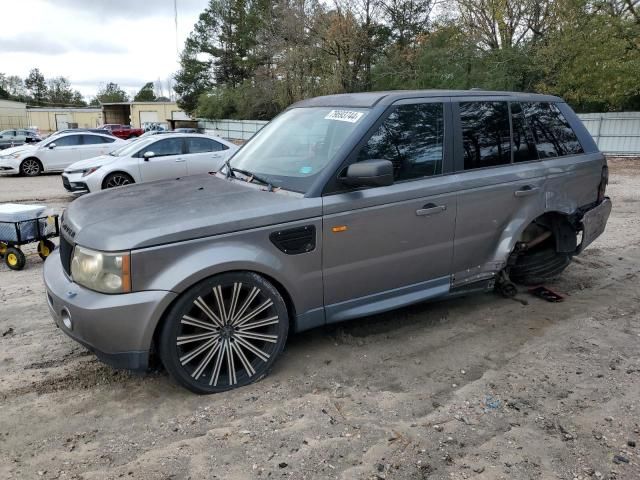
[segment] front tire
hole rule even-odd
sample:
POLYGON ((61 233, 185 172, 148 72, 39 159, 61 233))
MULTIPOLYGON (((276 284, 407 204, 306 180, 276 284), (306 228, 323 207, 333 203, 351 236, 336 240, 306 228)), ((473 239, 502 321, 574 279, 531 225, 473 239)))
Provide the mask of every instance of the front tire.
POLYGON ((542 284, 551 280, 559 276, 571 262, 572 254, 558 252, 552 247, 545 248, 522 253, 518 256, 515 263, 511 267, 509 271, 509 275, 512 281, 516 283, 529 286, 542 284))
POLYGON ((7 247, 5 254, 5 262, 8 267, 12 270, 21 270, 25 267, 26 263, 26 258, 23 252, 19 249, 15 247, 7 247))
POLYGON ((258 274, 247 272, 236 272, 217 275, 204 280, 187 290, 169 310, 162 326, 158 344, 160 357, 166 369, 177 382, 194 393, 207 394, 225 391, 250 384, 266 376, 284 347, 288 334, 289 318, 286 304, 277 289, 269 282, 258 274))
POLYGON ((115 172, 108 175, 103 182, 102 189, 106 189, 118 187, 136 183, 131 176, 125 173, 121 172, 115 172))
POLYGON ((20 167, 20 172, 23 176, 27 176, 31 177, 40 175, 43 170, 42 165, 38 159, 34 158, 27 158, 21 162, 20 167))

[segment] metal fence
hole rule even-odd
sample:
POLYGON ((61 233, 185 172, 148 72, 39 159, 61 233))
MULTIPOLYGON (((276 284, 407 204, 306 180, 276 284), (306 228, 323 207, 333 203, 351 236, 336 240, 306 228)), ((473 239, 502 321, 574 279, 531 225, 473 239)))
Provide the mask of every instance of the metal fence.
POLYGON ((593 137, 602 152, 612 155, 640 155, 640 112, 611 112, 609 113, 600 113, 578 114, 579 117, 593 137))
POLYGON ((198 127, 207 133, 211 134, 232 140, 238 140, 245 141, 249 139, 267 123, 267 121, 253 120, 227 120, 229 119, 216 120, 198 119, 198 127))
MULTIPOLYGON (((591 113, 578 115, 596 142, 600 150, 610 155, 640 155, 640 112, 612 112, 608 113, 591 113)), ((203 129, 208 133, 232 140, 245 141, 249 139, 267 123, 266 121, 252 120, 215 120, 199 119, 198 124, 199 128, 203 129)))

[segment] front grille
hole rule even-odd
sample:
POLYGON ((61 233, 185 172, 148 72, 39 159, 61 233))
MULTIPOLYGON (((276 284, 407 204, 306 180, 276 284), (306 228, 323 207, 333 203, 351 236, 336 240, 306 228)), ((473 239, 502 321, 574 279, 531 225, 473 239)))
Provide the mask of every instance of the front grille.
POLYGON ((73 251, 74 246, 72 243, 68 242, 64 235, 61 235, 59 247, 61 260, 64 271, 69 275, 71 274, 70 268, 71 266, 71 259, 73 251))

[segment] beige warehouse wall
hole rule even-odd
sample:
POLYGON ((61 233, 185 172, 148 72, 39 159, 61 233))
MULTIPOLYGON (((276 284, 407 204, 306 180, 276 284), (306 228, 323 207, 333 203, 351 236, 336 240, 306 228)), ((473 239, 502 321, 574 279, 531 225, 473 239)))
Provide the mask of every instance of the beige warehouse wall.
POLYGON ((57 123, 56 119, 68 122, 77 123, 79 128, 94 128, 102 123, 102 111, 95 109, 88 110, 82 109, 54 109, 38 108, 38 109, 28 109, 29 126, 38 126, 41 132, 51 132, 57 130, 57 123))
POLYGON ((0 100, 0 130, 12 128, 27 127, 28 120, 26 110, 26 104, 12 101, 0 100))
POLYGON ((172 118, 172 112, 182 112, 175 102, 135 102, 131 104, 131 124, 136 128, 141 128, 140 116, 140 112, 156 112, 158 122, 165 124, 167 120, 172 118))

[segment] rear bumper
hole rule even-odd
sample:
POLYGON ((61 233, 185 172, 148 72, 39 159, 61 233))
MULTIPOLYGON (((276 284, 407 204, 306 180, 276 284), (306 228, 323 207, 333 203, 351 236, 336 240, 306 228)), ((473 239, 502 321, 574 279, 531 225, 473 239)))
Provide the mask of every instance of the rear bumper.
POLYGON ((147 291, 116 295, 103 294, 86 289, 72 282, 64 273, 57 249, 46 261, 44 267, 44 278, 50 314, 59 328, 67 335, 83 345, 96 354, 100 360, 117 368, 136 370, 143 370, 147 368, 154 331, 163 313, 176 296, 174 292, 158 291, 147 291))
POLYGON ((607 196, 605 199, 599 204, 591 208, 584 213, 581 220, 582 232, 582 240, 575 253, 580 253, 604 232, 612 207, 612 202, 607 196))

